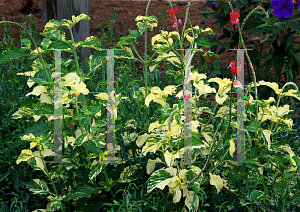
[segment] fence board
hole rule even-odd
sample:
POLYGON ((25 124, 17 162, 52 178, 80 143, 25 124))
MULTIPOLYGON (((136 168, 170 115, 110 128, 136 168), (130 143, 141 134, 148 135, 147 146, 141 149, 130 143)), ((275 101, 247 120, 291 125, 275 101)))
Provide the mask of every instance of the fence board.
MULTIPOLYGON (((77 16, 81 14, 84 14, 89 15, 89 1, 87 0, 57 0, 57 17, 60 22, 64 19, 71 20, 73 15, 77 16)), ((81 41, 85 41, 86 38, 90 36, 90 32, 89 21, 81 21, 75 25, 72 29, 72 31, 74 38, 75 42, 81 41)), ((77 53, 81 59, 83 55, 83 59, 85 62, 88 58, 89 54, 89 49, 87 48, 80 48, 78 52, 77 53)), ((70 31, 68 29, 64 28, 63 29, 63 30, 66 34, 66 39, 71 39, 70 31)), ((68 57, 71 55, 68 53, 66 53, 66 57, 68 57)))

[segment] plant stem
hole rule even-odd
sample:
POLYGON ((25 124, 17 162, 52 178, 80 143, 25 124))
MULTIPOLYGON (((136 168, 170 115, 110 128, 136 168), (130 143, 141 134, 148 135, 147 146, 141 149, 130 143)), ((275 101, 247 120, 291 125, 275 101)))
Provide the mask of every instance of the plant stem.
POLYGON ((148 5, 147 3, 146 11, 145 15, 147 16, 148 15, 147 12, 148 14, 148 9, 150 5, 151 1, 152 0, 149 0, 148 5))
MULTIPOLYGON (((108 186, 110 187, 110 186, 108 182, 108 178, 106 170, 106 166, 104 169, 105 178, 108 186)), ((114 200, 115 198, 115 196, 111 189, 109 190, 113 198, 114 200)))
POLYGON ((54 15, 55 20, 57 20, 56 8, 55 7, 55 0, 52 0, 52 4, 54 15))
MULTIPOLYGON (((147 58, 147 29, 146 27, 145 34, 145 52, 144 67, 145 89, 146 90, 145 92, 146 96, 145 94, 146 98, 148 94, 148 81, 147 77, 148 78, 147 74, 148 66, 147 61, 148 63, 147 58)), ((151 1, 152 0, 149 0, 148 4, 147 4, 145 16, 148 16, 148 9, 150 5, 151 1)), ((149 108, 147 106, 146 108, 146 112, 145 116, 147 116, 149 112, 149 108)), ((148 120, 147 118, 146 120, 148 120)))
MULTIPOLYGON (((82 77, 83 77, 83 73, 81 72, 80 71, 79 64, 77 56, 76 48, 74 47, 72 47, 72 52, 73 50, 76 65, 77 73, 82 77)), ((73 28, 69 27, 71 38, 73 46, 75 43, 74 37, 73 34, 72 29, 73 28)))
POLYGON ((221 141, 223 141, 224 136, 225 136, 230 125, 230 121, 223 135, 219 140, 215 148, 215 143, 217 135, 218 132, 221 126, 224 121, 225 118, 224 118, 228 110, 230 110, 231 109, 227 109, 224 113, 223 117, 218 127, 214 136, 213 142, 210 148, 209 155, 204 166, 201 170, 196 177, 195 177, 190 181, 183 180, 183 182, 189 185, 191 185, 194 181, 198 179, 201 174, 207 167, 207 166, 211 159, 214 152, 215 152, 221 141))
MULTIPOLYGON (((44 170, 47 177, 50 181, 55 193, 56 197, 58 198, 59 196, 55 185, 53 180, 52 179, 46 166, 46 164, 44 160, 43 156, 41 152, 40 147, 38 147, 39 153, 41 155, 41 159, 44 167, 45 168, 44 170)), ((64 212, 64 210, 61 201, 60 204, 62 212, 64 212)))
POLYGON ((47 76, 49 82, 51 82, 51 79, 47 71, 46 66, 40 52, 36 43, 31 35, 26 29, 25 27, 15 22, 7 21, 0 21, 0 24, 11 23, 9 24, 14 24, 18 26, 24 30, 29 36, 31 40, 34 44, 36 49, 37 49, 38 55, 41 61, 42 65, 43 68, 47 76))

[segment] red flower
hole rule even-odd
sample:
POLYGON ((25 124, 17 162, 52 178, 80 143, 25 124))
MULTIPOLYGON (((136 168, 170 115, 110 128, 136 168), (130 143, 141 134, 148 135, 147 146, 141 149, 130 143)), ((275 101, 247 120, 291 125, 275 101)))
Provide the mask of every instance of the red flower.
POLYGON ((228 68, 234 66, 235 65, 235 61, 230 62, 230 65, 228 66, 228 68))
POLYGON ((231 66, 231 71, 237 74, 237 67, 235 66, 231 66))
POLYGON ((177 12, 178 12, 178 7, 174 7, 176 8, 174 10, 173 8, 169 10, 169 14, 171 18, 171 23, 175 22, 174 21, 174 13, 177 12))
POLYGON ((71 126, 74 126, 76 124, 74 123, 70 123, 71 126))
POLYGON ((174 16, 171 16, 171 23, 175 22, 174 21, 174 16))
POLYGON ((182 20, 180 18, 178 21, 178 24, 182 24, 182 20))
POLYGON ((234 12, 234 17, 236 18, 240 18, 240 14, 238 12, 234 12))
POLYGON ((232 13, 231 11, 230 16, 231 22, 234 26, 235 23, 237 25, 239 23, 239 19, 238 19, 240 16, 241 15, 237 12, 232 13))

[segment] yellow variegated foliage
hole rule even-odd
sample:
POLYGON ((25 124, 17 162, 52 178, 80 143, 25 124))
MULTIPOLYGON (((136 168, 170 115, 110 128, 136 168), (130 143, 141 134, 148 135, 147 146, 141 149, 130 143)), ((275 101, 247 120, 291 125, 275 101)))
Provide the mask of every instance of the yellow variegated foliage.
POLYGON ((47 92, 47 88, 44 86, 37 86, 33 89, 34 90, 26 95, 26 96, 33 95, 38 96, 42 94, 42 93, 46 93, 47 92))
POLYGON ((223 80, 219 78, 212 78, 207 81, 209 82, 215 82, 219 84, 219 88, 217 93, 216 94, 216 102, 221 105, 222 105, 227 98, 229 96, 226 93, 230 91, 231 86, 232 82, 228 78, 224 78, 223 80))
MULTIPOLYGON (((292 161, 292 163, 294 167, 290 168, 289 172, 291 171, 295 171, 297 170, 297 166, 296 163, 292 157, 296 155, 295 154, 292 150, 290 146, 287 144, 283 146, 281 146, 282 149, 289 153, 289 156, 292 161)), ((298 159, 300 159, 299 155, 298 157, 297 155, 298 159)))
POLYGON ((263 130, 263 133, 268 143, 268 148, 270 151, 271 143, 271 138, 272 132, 269 130, 263 130))
POLYGON ((161 159, 159 158, 154 159, 156 160, 149 159, 146 167, 147 171, 147 174, 150 174, 154 171, 156 163, 162 162, 161 161, 161 159))
POLYGON ((222 178, 218 175, 214 175, 210 173, 209 172, 210 178, 210 184, 215 186, 217 190, 217 193, 221 192, 220 191, 223 187, 223 182, 222 178))
POLYGON ((230 150, 229 154, 230 152, 231 157, 233 157, 233 154, 235 150, 235 146, 234 139, 232 139, 228 142, 230 143, 230 147, 229 152, 230 150))
POLYGON ((193 191, 189 191, 185 194, 183 195, 186 195, 185 204, 188 208, 190 211, 193 207, 198 208, 199 206, 199 198, 197 194, 196 197, 196 202, 195 200, 194 204, 192 208, 193 199, 195 192, 193 191))

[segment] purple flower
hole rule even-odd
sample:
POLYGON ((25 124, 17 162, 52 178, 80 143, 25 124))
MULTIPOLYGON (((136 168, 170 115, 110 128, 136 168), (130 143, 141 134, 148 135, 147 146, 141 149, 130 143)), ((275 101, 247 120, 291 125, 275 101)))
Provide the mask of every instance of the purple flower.
POLYGON ((216 9, 215 4, 216 6, 216 2, 212 2, 210 6, 212 9, 216 9))
POLYGON ((271 8, 275 9, 274 10, 273 13, 275 17, 281 18, 283 17, 288 18, 292 16, 293 14, 294 2, 293 4, 292 0, 272 0, 271 3, 271 8))

